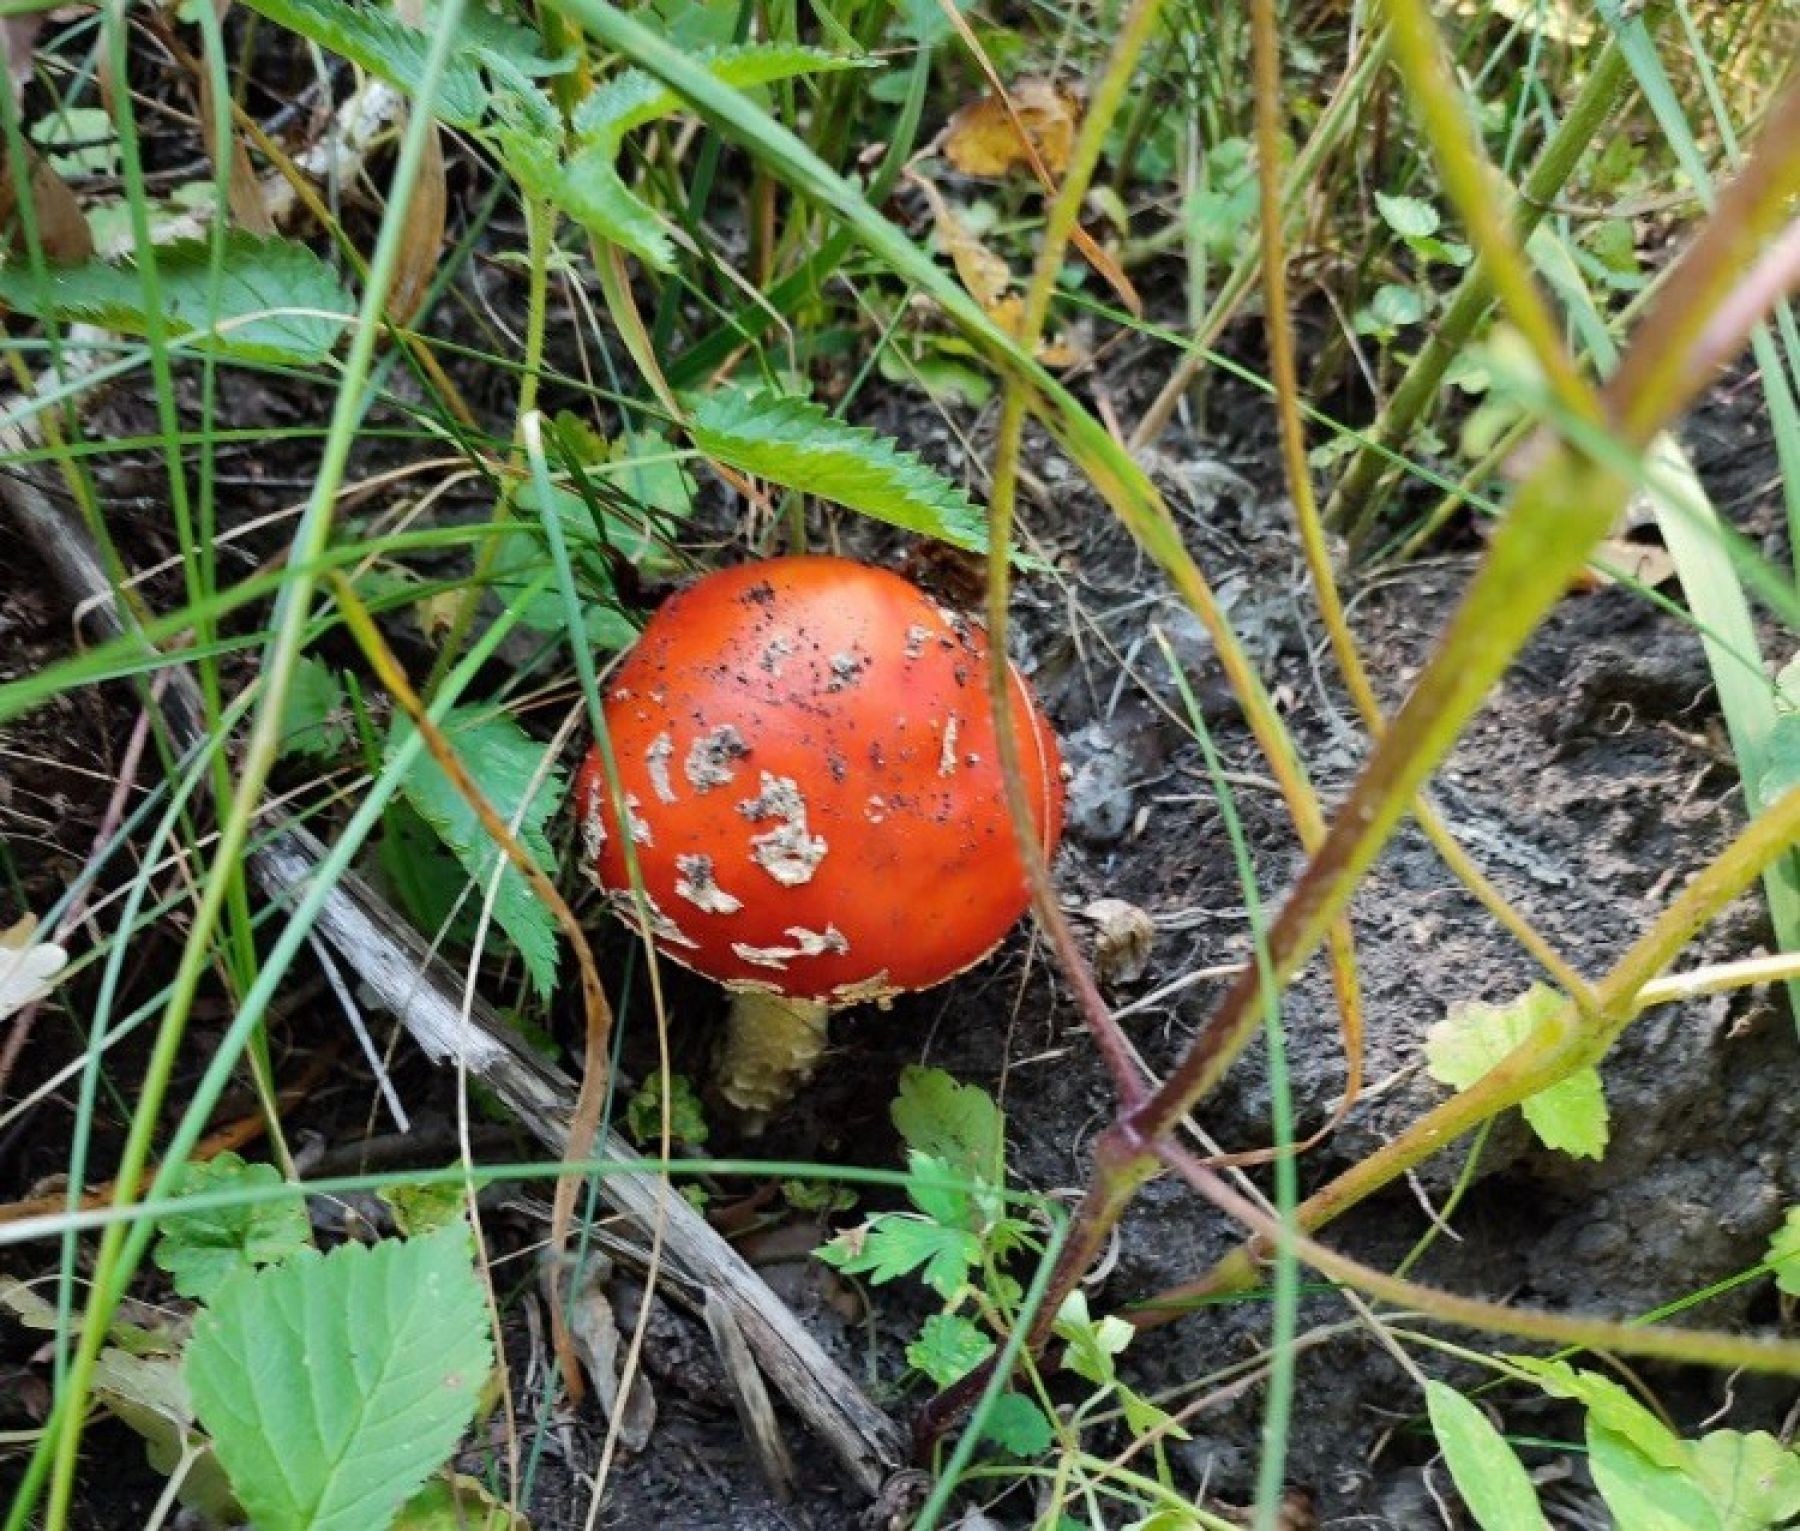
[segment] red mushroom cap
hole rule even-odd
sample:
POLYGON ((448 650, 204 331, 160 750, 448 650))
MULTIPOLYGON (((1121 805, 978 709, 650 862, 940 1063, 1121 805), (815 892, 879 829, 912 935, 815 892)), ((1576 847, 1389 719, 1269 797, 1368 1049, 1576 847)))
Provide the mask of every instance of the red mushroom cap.
MULTIPOLYGON (((604 709, 660 950, 720 982, 769 988, 788 997, 843 1004, 926 988, 963 971, 993 948, 1028 907, 1029 892, 1006 808, 986 684, 986 633, 897 575, 833 557, 791 557, 716 572, 668 600, 613 677, 604 709)), ((1060 838, 1063 798, 1060 757, 1051 731, 1015 672, 1011 711, 1032 792, 1032 814, 1047 854, 1060 838)), ((629 913, 631 884, 598 746, 582 769, 575 794, 595 879, 629 913)))

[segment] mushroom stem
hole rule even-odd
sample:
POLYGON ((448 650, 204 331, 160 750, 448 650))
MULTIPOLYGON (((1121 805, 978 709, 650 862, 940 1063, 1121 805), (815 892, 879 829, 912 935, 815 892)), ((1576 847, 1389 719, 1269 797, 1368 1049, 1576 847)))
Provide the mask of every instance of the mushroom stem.
POLYGON ((719 1058, 718 1087, 726 1101, 745 1114, 747 1130, 754 1132, 809 1079, 826 1046, 829 1009, 822 1001, 788 998, 768 990, 748 987, 734 990, 730 1015, 719 1058))

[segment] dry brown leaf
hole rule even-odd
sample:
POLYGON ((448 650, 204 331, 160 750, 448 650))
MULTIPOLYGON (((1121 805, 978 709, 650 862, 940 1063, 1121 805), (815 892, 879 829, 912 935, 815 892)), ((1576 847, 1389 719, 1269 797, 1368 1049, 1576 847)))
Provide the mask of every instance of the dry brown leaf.
POLYGON ((1012 281, 1012 274, 1005 260, 988 249, 948 205, 940 203, 936 211, 936 230, 939 242, 950 256, 962 284, 983 308, 991 314, 1007 293, 1012 281))
MULTIPOLYGON (((30 163, 30 194, 39 236, 46 258, 55 263, 77 263, 88 259, 94 252, 92 233, 76 197, 59 174, 42 155, 28 148, 30 163)), ((0 227, 7 228, 10 247, 19 252, 26 248, 23 228, 17 214, 14 182, 10 166, 0 159, 0 227)))
POLYGON ((1614 538, 1601 543, 1594 552, 1595 565, 1604 564, 1605 570, 1591 565, 1586 575, 1592 589, 1617 583, 1620 576, 1654 589, 1674 578, 1677 571, 1673 555, 1661 544, 1614 538))
POLYGON ((1042 164, 1051 175, 1060 175, 1066 170, 1080 115, 1077 98, 1044 78, 1024 78, 1009 89, 1012 113, 1003 98, 992 93, 958 110, 949 123, 944 146, 947 159, 964 175, 1000 178, 1017 168, 1032 169, 1031 153, 1020 133, 1021 127, 1042 164))
MULTIPOLYGON (((238 134, 230 132, 226 153, 227 198, 234 221, 241 228, 262 238, 276 233, 275 223, 264 198, 262 185, 254 169, 244 142, 238 134)), ((210 71, 198 70, 201 127, 209 156, 216 167, 220 157, 214 131, 215 105, 210 71)))

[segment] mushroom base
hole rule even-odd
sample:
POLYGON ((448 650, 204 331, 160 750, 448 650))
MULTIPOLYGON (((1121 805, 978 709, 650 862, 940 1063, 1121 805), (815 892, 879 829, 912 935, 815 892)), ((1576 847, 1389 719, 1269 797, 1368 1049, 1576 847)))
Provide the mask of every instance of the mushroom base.
POLYGON ((719 1055, 717 1082, 721 1096, 745 1116, 746 1129, 755 1132, 810 1078, 826 1046, 829 1010, 821 1001, 789 998, 761 988, 734 989, 726 1034, 719 1055))

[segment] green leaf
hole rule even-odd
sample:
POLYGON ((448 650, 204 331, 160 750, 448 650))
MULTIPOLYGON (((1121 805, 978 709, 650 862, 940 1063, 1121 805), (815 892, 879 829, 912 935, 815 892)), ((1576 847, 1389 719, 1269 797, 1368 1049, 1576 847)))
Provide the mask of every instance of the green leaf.
POLYGON ((383 1525, 447 1458, 471 1420, 491 1363, 487 1316, 466 1227, 460 1225, 422 1238, 364 1246, 354 1243, 231 1280, 198 1318, 186 1358, 187 1387, 240 1500, 260 1531, 363 1531, 383 1525))
POLYGON ((389 1531, 530 1531, 529 1522, 521 1515, 515 1515, 477 1480, 461 1474, 436 1477, 402 1507, 389 1531))
POLYGON ((435 1232, 459 1223, 467 1207, 466 1186, 453 1181, 420 1183, 402 1182, 380 1188, 376 1194, 391 1210, 396 1228, 407 1238, 435 1232))
MULTIPOLYGON (((553 878, 556 862, 545 831, 566 790, 562 771, 549 763, 547 746, 531 738, 506 714, 471 708, 451 711, 441 727, 464 769, 527 852, 553 878)), ((456 857, 483 895, 501 854, 488 837, 476 813, 430 754, 421 753, 401 784, 405 797, 456 857)), ((559 952, 555 920, 510 861, 501 872, 494 917, 518 950, 540 994, 547 996, 554 987, 559 952)), ((386 750, 389 761, 413 729, 410 720, 397 719, 386 750)))
POLYGON ((344 691, 334 671, 312 656, 302 656, 282 712, 281 753, 327 760, 341 754, 351 742, 352 736, 344 691))
POLYGON ((1050 1420, 1033 1400, 1017 1392, 1005 1392, 996 1398, 982 1423, 982 1436, 1013 1455, 1022 1458, 1034 1458, 1048 1451, 1054 1440, 1054 1429, 1050 1420))
POLYGON ((1457 1489, 1477 1524, 1486 1531, 1547 1531, 1548 1525, 1526 1470, 1508 1442, 1474 1403, 1443 1383, 1430 1379, 1426 1386, 1428 1409, 1433 1431, 1457 1489))
POLYGON ((1634 1531, 1724 1531, 1722 1523, 1706 1489, 1688 1473, 1685 1456, 1678 1467, 1660 1465, 1635 1448, 1631 1440, 1606 1429, 1590 1414, 1587 1423, 1588 1465, 1598 1491, 1620 1526, 1634 1531))
MULTIPOLYGON (((1425 1043, 1427 1067, 1433 1078, 1456 1089, 1466 1089, 1490 1071, 1530 1036, 1554 1020, 1565 1004, 1556 992, 1540 984, 1534 985, 1510 1005, 1497 1007, 1471 1003, 1454 1009, 1446 1019, 1430 1028, 1425 1043)), ((1608 1141, 1608 1113, 1599 1073, 1590 1065, 1528 1098, 1521 1106, 1524 1116, 1544 1145, 1576 1156, 1601 1158, 1608 1141)))
POLYGON ((1509 1355, 1508 1362, 1532 1375, 1547 1394, 1583 1403, 1593 1424, 1628 1443, 1633 1449, 1655 1465, 1679 1471, 1687 1465, 1686 1445, 1617 1382, 1595 1373, 1579 1370, 1562 1361, 1509 1355))
POLYGON ((1405 240, 1423 239, 1436 234, 1441 224, 1440 214, 1431 204, 1419 198, 1405 195, 1391 195, 1378 191, 1374 195, 1381 217, 1393 231, 1405 240))
MULTIPOLYGON (((356 4, 349 0, 246 0, 251 9, 412 95, 423 80, 433 32, 404 24, 390 11, 356 4)), ((557 67, 536 54, 533 33, 473 6, 466 8, 459 41, 440 81, 435 106, 436 116, 455 126, 471 130, 482 124, 491 95, 480 66, 500 59, 523 73, 548 73, 557 67)))
POLYGON ((1800 1205, 1787 1209, 1783 1223, 1772 1233, 1764 1259, 1774 1269, 1777 1287, 1789 1295, 1800 1297, 1800 1205))
MULTIPOLYGON (((574 144, 565 156, 539 122, 521 120, 517 115, 498 130, 502 156, 515 179, 530 192, 550 202, 598 236, 620 247, 658 270, 673 270, 675 253, 659 213, 629 190, 616 165, 626 136, 634 130, 683 109, 683 98, 643 71, 626 68, 592 91, 577 109, 573 122, 574 144)), ((721 83, 741 90, 800 75, 869 66, 873 61, 843 57, 798 45, 768 44, 732 48, 699 62, 721 83)))
POLYGON ((118 136, 110 115, 103 107, 74 107, 60 106, 32 124, 30 138, 45 149, 48 162, 57 173, 64 176, 106 175, 116 172, 119 159, 118 136))
POLYGON ((822 1260, 849 1274, 865 1274, 873 1284, 881 1284, 917 1270, 922 1280, 947 1299, 956 1296, 966 1284, 969 1271, 981 1262, 981 1246, 972 1233, 908 1214, 880 1214, 859 1228, 848 1231, 816 1252, 822 1260))
POLYGON ((979 1234, 980 1226, 970 1190, 955 1183, 963 1178, 954 1167, 937 1157, 908 1149, 907 1162, 908 1172, 907 1191, 909 1198, 924 1216, 947 1227, 963 1228, 979 1234))
MULTIPOLYGON (((312 250, 294 241, 233 231, 224 236, 215 297, 209 240, 184 240, 157 247, 156 266, 168 338, 249 360, 296 365, 316 364, 328 355, 350 321, 355 305, 336 276, 312 250)), ((0 266, 0 301, 35 317, 90 322, 134 336, 147 333, 148 317, 141 275, 133 259, 95 260, 56 268, 53 282, 42 292, 24 265, 0 266)))
MULTIPOLYGON (((674 1143, 696 1148, 704 1146, 710 1131, 699 1094, 689 1077, 677 1074, 671 1077, 668 1088, 671 1139, 674 1143)), ((657 1069, 645 1078, 626 1105, 625 1129, 641 1145, 660 1141, 662 1110, 662 1072, 657 1069)))
POLYGON ((1357 333, 1379 337, 1391 337, 1398 329, 1419 322, 1425 315, 1426 307, 1424 299, 1418 291, 1411 287, 1391 283, 1380 286, 1365 306, 1355 315, 1354 326, 1357 333))
POLYGON ((816 404, 797 398, 725 388, 692 403, 692 438, 703 453, 740 470, 804 493, 831 500, 904 529, 974 551, 987 550, 986 517, 959 487, 885 438, 832 417, 816 404))
POLYGON ((1129 1346, 1137 1331, 1127 1322, 1111 1314, 1095 1322, 1090 1316, 1085 1294, 1077 1289, 1064 1300, 1053 1326, 1055 1334, 1066 1342, 1064 1367, 1098 1386, 1112 1385, 1116 1380, 1114 1358, 1129 1346))
POLYGON ((1724 1531, 1764 1531, 1771 1527, 1789 1524, 1800 1512, 1800 1458, 1769 1433, 1722 1430, 1710 1433, 1691 1446, 1694 1474, 1709 1494, 1719 1514, 1724 1531))
POLYGON ((962 1083, 943 1070, 910 1064, 903 1069, 891 1114, 894 1125, 909 1147, 947 1163, 957 1175, 991 1184, 1003 1181, 1004 1149, 1004 1117, 993 1099, 978 1086, 962 1083))
MULTIPOLYGON (((208 1302, 230 1276, 243 1269, 284 1260, 311 1244, 310 1224, 301 1198, 288 1199, 174 1214, 158 1220, 160 1237, 152 1255, 157 1265, 170 1274, 178 1294, 208 1302)), ((247 1164, 237 1153, 226 1151, 209 1160, 188 1164, 179 1180, 179 1196, 280 1185, 283 1179, 273 1164, 247 1164)))
POLYGON ((905 1353, 908 1363, 919 1370, 937 1387, 948 1387, 969 1373, 997 1349, 994 1339, 970 1320, 959 1315, 941 1313, 931 1315, 924 1321, 918 1338, 908 1344, 905 1353))
POLYGON ((1771 803, 1800 785, 1800 713, 1785 711, 1777 714, 1770 725, 1764 746, 1765 760, 1760 786, 1763 801, 1771 803))

